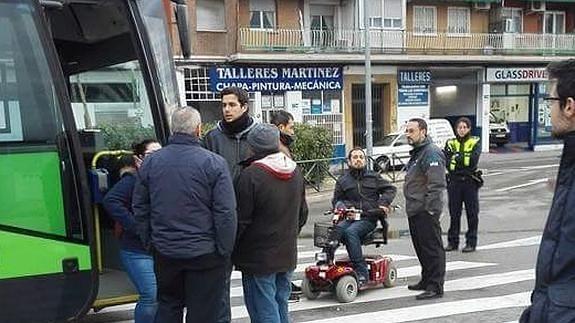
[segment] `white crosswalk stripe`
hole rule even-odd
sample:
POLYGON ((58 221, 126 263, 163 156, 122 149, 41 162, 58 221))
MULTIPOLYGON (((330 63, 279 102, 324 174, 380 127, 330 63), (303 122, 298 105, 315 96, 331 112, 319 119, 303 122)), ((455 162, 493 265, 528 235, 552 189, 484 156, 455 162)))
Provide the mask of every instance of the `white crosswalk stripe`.
MULTIPOLYGON (((535 248, 541 238, 540 234, 532 237, 498 241, 479 247, 476 255, 450 254, 450 260, 446 264, 446 280, 444 285, 445 297, 435 301, 422 303, 415 301, 414 296, 422 292, 407 290, 406 281, 415 282, 421 273, 421 269, 415 256, 407 254, 389 254, 398 269, 398 286, 391 288, 378 288, 362 291, 354 301, 348 304, 340 304, 331 293, 322 293, 319 298, 311 301, 303 297, 300 301, 289 305, 290 315, 294 316, 294 322, 322 323, 333 322, 343 323, 350 322, 356 323, 371 322, 403 322, 433 320, 442 321, 444 317, 450 317, 449 322, 458 322, 458 314, 464 322, 470 313, 489 313, 489 311, 509 311, 519 314, 523 308, 528 305, 535 273, 533 266, 512 269, 488 257, 478 256, 482 253, 488 254, 493 250, 509 249, 528 247, 535 248), (476 261, 472 259, 482 259, 488 261, 476 261)), ((249 317, 247 310, 243 304, 243 290, 241 284, 241 273, 233 271, 231 292, 232 302, 232 318, 234 322, 249 322, 249 317)), ((315 250, 299 246, 298 265, 295 271, 294 283, 300 284, 305 268, 314 263, 315 250)), ((104 309, 98 313, 130 312, 134 311, 134 303, 104 309)), ((510 315, 495 322, 516 322, 518 315, 510 315)), ((337 255, 342 256, 346 255, 345 249, 339 249, 337 255)), ((125 316, 114 323, 127 323, 125 316)), ((93 320, 94 323, 113 322, 108 320, 104 321, 93 320)))

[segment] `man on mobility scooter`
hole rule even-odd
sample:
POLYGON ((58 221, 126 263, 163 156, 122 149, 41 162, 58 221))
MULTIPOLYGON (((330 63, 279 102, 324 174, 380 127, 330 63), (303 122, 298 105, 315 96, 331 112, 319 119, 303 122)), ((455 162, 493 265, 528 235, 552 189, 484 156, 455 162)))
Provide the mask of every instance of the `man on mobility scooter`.
POLYGON ((306 269, 306 276, 302 283, 302 289, 308 299, 317 297, 320 291, 335 287, 337 299, 343 302, 352 301, 357 293, 357 287, 361 288, 367 284, 383 282, 387 273, 388 266, 391 262, 390 258, 376 257, 377 267, 383 262, 386 270, 376 275, 373 269, 371 277, 366 261, 362 253, 362 241, 366 240, 367 236, 373 233, 379 220, 386 226, 385 216, 391 211, 391 204, 396 194, 396 187, 382 178, 380 174, 366 169, 366 156, 362 148, 353 148, 348 155, 348 171, 337 180, 332 201, 334 218, 333 225, 327 226, 317 223, 314 229, 314 234, 325 238, 314 237, 314 245, 324 248, 324 253, 319 253, 318 265, 306 269), (340 242, 345 244, 349 257, 349 261, 339 261, 333 262, 335 251, 340 242), (340 280, 349 281, 355 283, 355 291, 349 290, 351 294, 344 291, 343 295, 339 295, 337 286, 340 280))

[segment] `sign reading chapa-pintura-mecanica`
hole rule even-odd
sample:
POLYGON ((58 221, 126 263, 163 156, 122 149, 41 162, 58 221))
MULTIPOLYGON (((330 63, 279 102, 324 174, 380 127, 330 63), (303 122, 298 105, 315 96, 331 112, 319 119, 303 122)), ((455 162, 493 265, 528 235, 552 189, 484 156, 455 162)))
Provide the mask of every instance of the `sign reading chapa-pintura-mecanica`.
POLYGON ((274 92, 297 91, 332 90, 341 90, 343 86, 342 66, 323 66, 305 67, 299 66, 267 67, 212 67, 210 70, 210 82, 212 91, 219 92, 228 87, 233 86, 242 88, 249 92, 274 92))

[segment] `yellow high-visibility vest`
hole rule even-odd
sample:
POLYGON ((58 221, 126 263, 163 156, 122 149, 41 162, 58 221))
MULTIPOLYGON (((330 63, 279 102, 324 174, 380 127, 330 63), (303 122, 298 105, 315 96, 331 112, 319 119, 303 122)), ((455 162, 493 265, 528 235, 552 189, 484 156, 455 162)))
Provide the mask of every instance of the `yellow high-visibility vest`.
POLYGON ((461 142, 456 138, 448 140, 448 146, 453 153, 454 153, 451 158, 449 166, 449 171, 454 171, 456 167, 457 162, 456 161, 456 154, 454 154, 458 152, 463 154, 463 163, 466 167, 470 165, 471 154, 474 148, 479 141, 479 137, 469 137, 463 144, 463 151, 461 151, 461 142))

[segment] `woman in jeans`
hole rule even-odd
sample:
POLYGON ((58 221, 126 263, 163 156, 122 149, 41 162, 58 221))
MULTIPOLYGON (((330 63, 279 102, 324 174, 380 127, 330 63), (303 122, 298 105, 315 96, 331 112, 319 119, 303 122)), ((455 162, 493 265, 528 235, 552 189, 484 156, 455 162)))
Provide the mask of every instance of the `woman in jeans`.
POLYGON ((157 288, 152 257, 143 247, 136 229, 132 209, 132 195, 136 180, 136 173, 145 156, 161 148, 160 144, 154 140, 146 140, 133 145, 134 155, 124 155, 119 159, 120 179, 106 195, 103 202, 104 207, 110 216, 121 226, 120 241, 120 257, 125 270, 139 293, 139 299, 134 314, 136 323, 150 323, 154 322, 157 305, 157 288))

